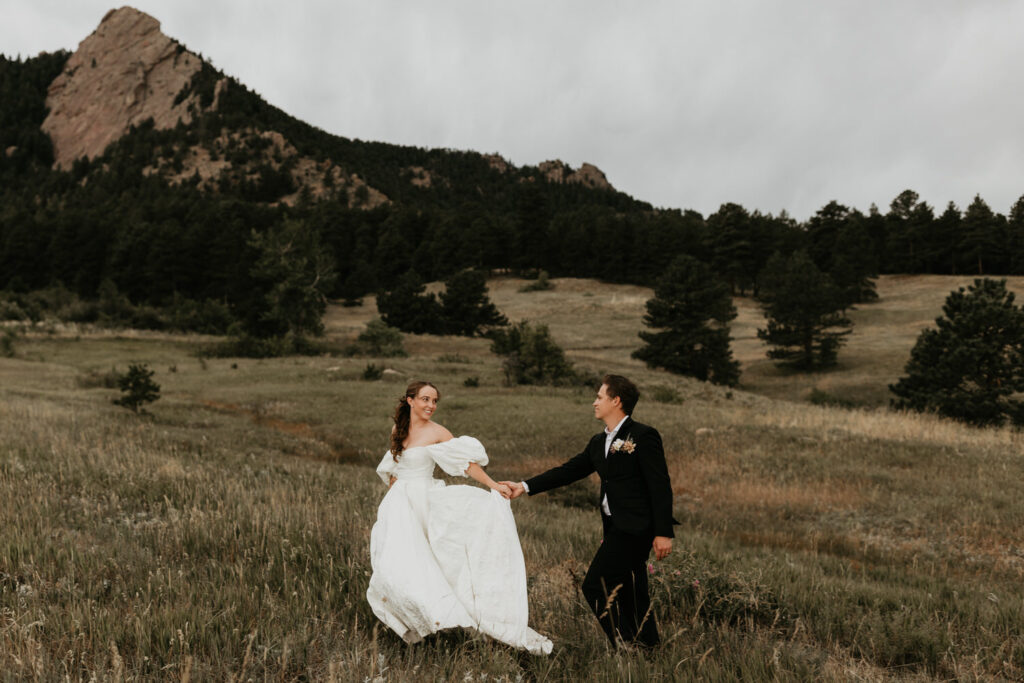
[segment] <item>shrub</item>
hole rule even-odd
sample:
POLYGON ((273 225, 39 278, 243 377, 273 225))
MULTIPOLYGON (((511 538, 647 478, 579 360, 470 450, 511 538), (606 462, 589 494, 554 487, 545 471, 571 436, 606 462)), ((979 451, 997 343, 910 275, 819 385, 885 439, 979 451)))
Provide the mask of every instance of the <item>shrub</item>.
POLYGON ((118 378, 118 385, 122 392, 122 397, 114 401, 115 404, 129 408, 134 412, 138 413, 144 404, 158 400, 160 388, 152 379, 154 372, 144 364, 131 364, 127 373, 118 378))
POLYGON ((857 406, 854 402, 826 392, 814 387, 808 397, 808 401, 814 405, 825 406, 831 406, 845 408, 853 408, 857 406))
POLYGON ((510 327, 493 331, 490 335, 492 341, 491 352, 504 357, 503 368, 507 384, 562 384, 573 383, 577 376, 571 364, 565 359, 563 350, 553 340, 546 325, 531 326, 527 321, 522 321, 510 327))
POLYGON ((192 331, 204 334, 226 334, 234 321, 227 304, 214 300, 197 301, 176 295, 168 307, 167 314, 170 327, 180 331, 192 331))
POLYGON ((522 293, 527 293, 537 291, 545 291, 553 288, 553 284, 550 282, 548 273, 544 270, 540 270, 535 281, 523 286, 518 290, 522 293))
POLYGON ((26 321, 29 317, 23 309, 15 301, 3 298, 0 302, 0 321, 26 321))
POLYGON ((17 333, 12 330, 5 330, 2 337, 0 337, 0 356, 11 358, 15 356, 15 352, 14 343, 17 338, 17 333))
POLYGON ((224 341, 203 346, 199 352, 202 356, 222 358, 240 357, 251 358, 270 358, 294 355, 307 356, 320 355, 330 350, 327 345, 313 341, 304 336, 287 334, 279 337, 259 338, 244 333, 224 341))
POLYGON ((101 372, 93 370, 76 378, 76 384, 82 388, 95 388, 100 387, 110 389, 117 388, 121 375, 115 368, 111 368, 109 371, 101 372))
POLYGON ((404 357, 408 355, 403 346, 403 336, 400 331, 387 325, 382 319, 378 318, 368 322, 364 331, 359 334, 355 343, 348 346, 345 350, 345 355, 358 355, 380 357, 404 357))
POLYGON ((479 377, 475 376, 471 376, 466 378, 463 383, 465 387, 470 388, 474 388, 479 387, 480 384, 479 377))
POLYGON ((680 404, 684 401, 678 390, 672 387, 660 385, 653 387, 650 391, 650 395, 653 400, 660 403, 673 404, 680 404))
POLYGON ((384 368, 371 363, 365 367, 362 375, 362 379, 368 381, 375 381, 380 380, 383 376, 383 372, 384 368))

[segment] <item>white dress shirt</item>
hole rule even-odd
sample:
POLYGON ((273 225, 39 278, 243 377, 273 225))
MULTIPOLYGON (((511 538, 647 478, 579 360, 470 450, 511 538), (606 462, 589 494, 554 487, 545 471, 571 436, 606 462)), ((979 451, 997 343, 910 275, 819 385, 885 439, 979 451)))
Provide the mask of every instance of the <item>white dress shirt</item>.
MULTIPOLYGON (((630 418, 627 414, 613 429, 609 430, 606 426, 605 431, 606 436, 605 443, 605 457, 607 458, 609 454, 611 444, 615 435, 621 428, 626 420, 630 418)), ((605 494, 601 503, 604 514, 610 517, 611 513, 608 502, 607 494, 605 494)))

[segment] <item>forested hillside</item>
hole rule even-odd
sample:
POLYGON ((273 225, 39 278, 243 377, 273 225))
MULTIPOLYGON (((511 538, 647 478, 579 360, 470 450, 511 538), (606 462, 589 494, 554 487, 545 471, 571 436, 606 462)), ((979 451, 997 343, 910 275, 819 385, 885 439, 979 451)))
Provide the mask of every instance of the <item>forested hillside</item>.
POLYGON ((686 253, 708 263, 738 293, 756 292, 757 276, 771 255, 803 249, 857 301, 871 298, 870 278, 878 273, 1024 274, 1024 199, 1001 216, 978 197, 963 211, 951 203, 940 213, 908 189, 895 197, 886 213, 873 208, 867 213, 831 201, 805 223, 728 203, 707 217, 693 211, 656 208, 613 189, 552 180, 542 167, 514 167, 498 157, 463 151, 409 147, 336 137, 295 119, 205 63, 177 98, 199 94, 192 123, 161 131, 145 124, 133 128, 98 158, 78 160, 68 171, 54 170, 52 149, 40 126, 45 117, 47 89, 69 56, 63 52, 26 59, 0 58, 0 288, 21 292, 60 285, 85 298, 95 297, 106 280, 134 303, 162 306, 173 300, 218 301, 239 318, 250 315, 260 296, 251 276, 257 258, 251 237, 289 220, 303 224, 332 255, 338 276, 331 295, 351 299, 389 287, 399 275, 413 268, 424 280, 440 279, 464 267, 526 271, 544 269, 553 276, 575 276, 649 285, 676 255, 686 253))

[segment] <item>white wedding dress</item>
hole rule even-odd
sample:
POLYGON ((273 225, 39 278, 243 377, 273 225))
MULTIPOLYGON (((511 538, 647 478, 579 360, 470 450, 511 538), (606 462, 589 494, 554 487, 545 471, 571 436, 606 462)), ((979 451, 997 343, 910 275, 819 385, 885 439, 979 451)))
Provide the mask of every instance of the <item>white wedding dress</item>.
POLYGON ((396 463, 389 450, 376 470, 386 484, 391 476, 397 478, 379 505, 377 519, 371 531, 370 547, 372 574, 366 596, 376 616, 410 644, 440 630, 456 627, 471 628, 505 643, 538 654, 550 654, 552 642, 529 627, 525 565, 509 501, 496 492, 469 486, 449 486, 432 476, 436 462, 448 475, 463 476, 470 462, 485 466, 489 460, 481 443, 473 437, 463 436, 442 443, 405 449, 396 463))

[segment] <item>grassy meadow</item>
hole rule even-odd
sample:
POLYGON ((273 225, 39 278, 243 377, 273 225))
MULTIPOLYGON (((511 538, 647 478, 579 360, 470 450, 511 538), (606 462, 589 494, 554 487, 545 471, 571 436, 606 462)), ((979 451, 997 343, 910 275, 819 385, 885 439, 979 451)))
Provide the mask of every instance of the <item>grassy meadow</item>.
MULTIPOLYGON (((600 538, 594 481, 513 502, 529 576, 531 625, 556 643, 550 657, 534 657, 467 633, 444 633, 411 648, 379 625, 363 598, 369 576, 369 533, 384 489, 373 471, 387 445, 391 409, 410 378, 431 378, 443 391, 437 419, 456 433, 480 437, 491 455, 490 474, 498 479, 528 476, 573 455, 600 426, 592 419, 590 388, 504 387, 500 365, 484 340, 406 335, 408 358, 373 359, 326 356, 261 360, 198 357, 201 337, 49 326, 23 331, 0 372, 0 680, 282 680, 407 681, 1024 679, 1024 434, 1011 430, 978 430, 930 417, 888 412, 885 385, 898 377, 919 329, 938 315, 947 291, 971 278, 889 278, 879 280, 880 302, 852 313, 857 326, 834 371, 810 377, 781 372, 765 360, 753 332, 761 320, 752 305, 739 300, 734 348, 745 369, 740 389, 728 390, 651 370, 630 358, 649 289, 556 278, 554 291, 520 293, 521 279, 492 280, 492 299, 511 318, 545 322, 576 364, 596 372, 614 369, 635 378, 644 394, 635 417, 658 427, 664 437, 680 523, 673 554, 653 567, 652 592, 665 645, 650 655, 611 652, 579 593, 579 583, 600 538), (131 361, 150 364, 163 396, 140 417, 110 403, 118 392, 105 386, 112 367, 123 371, 131 361), (860 408, 810 405, 805 399, 814 388, 860 408), (367 362, 388 366, 382 381, 361 380, 367 362)), ((375 313, 372 302, 361 308, 331 308, 326 323, 332 341, 350 340, 375 313)))

